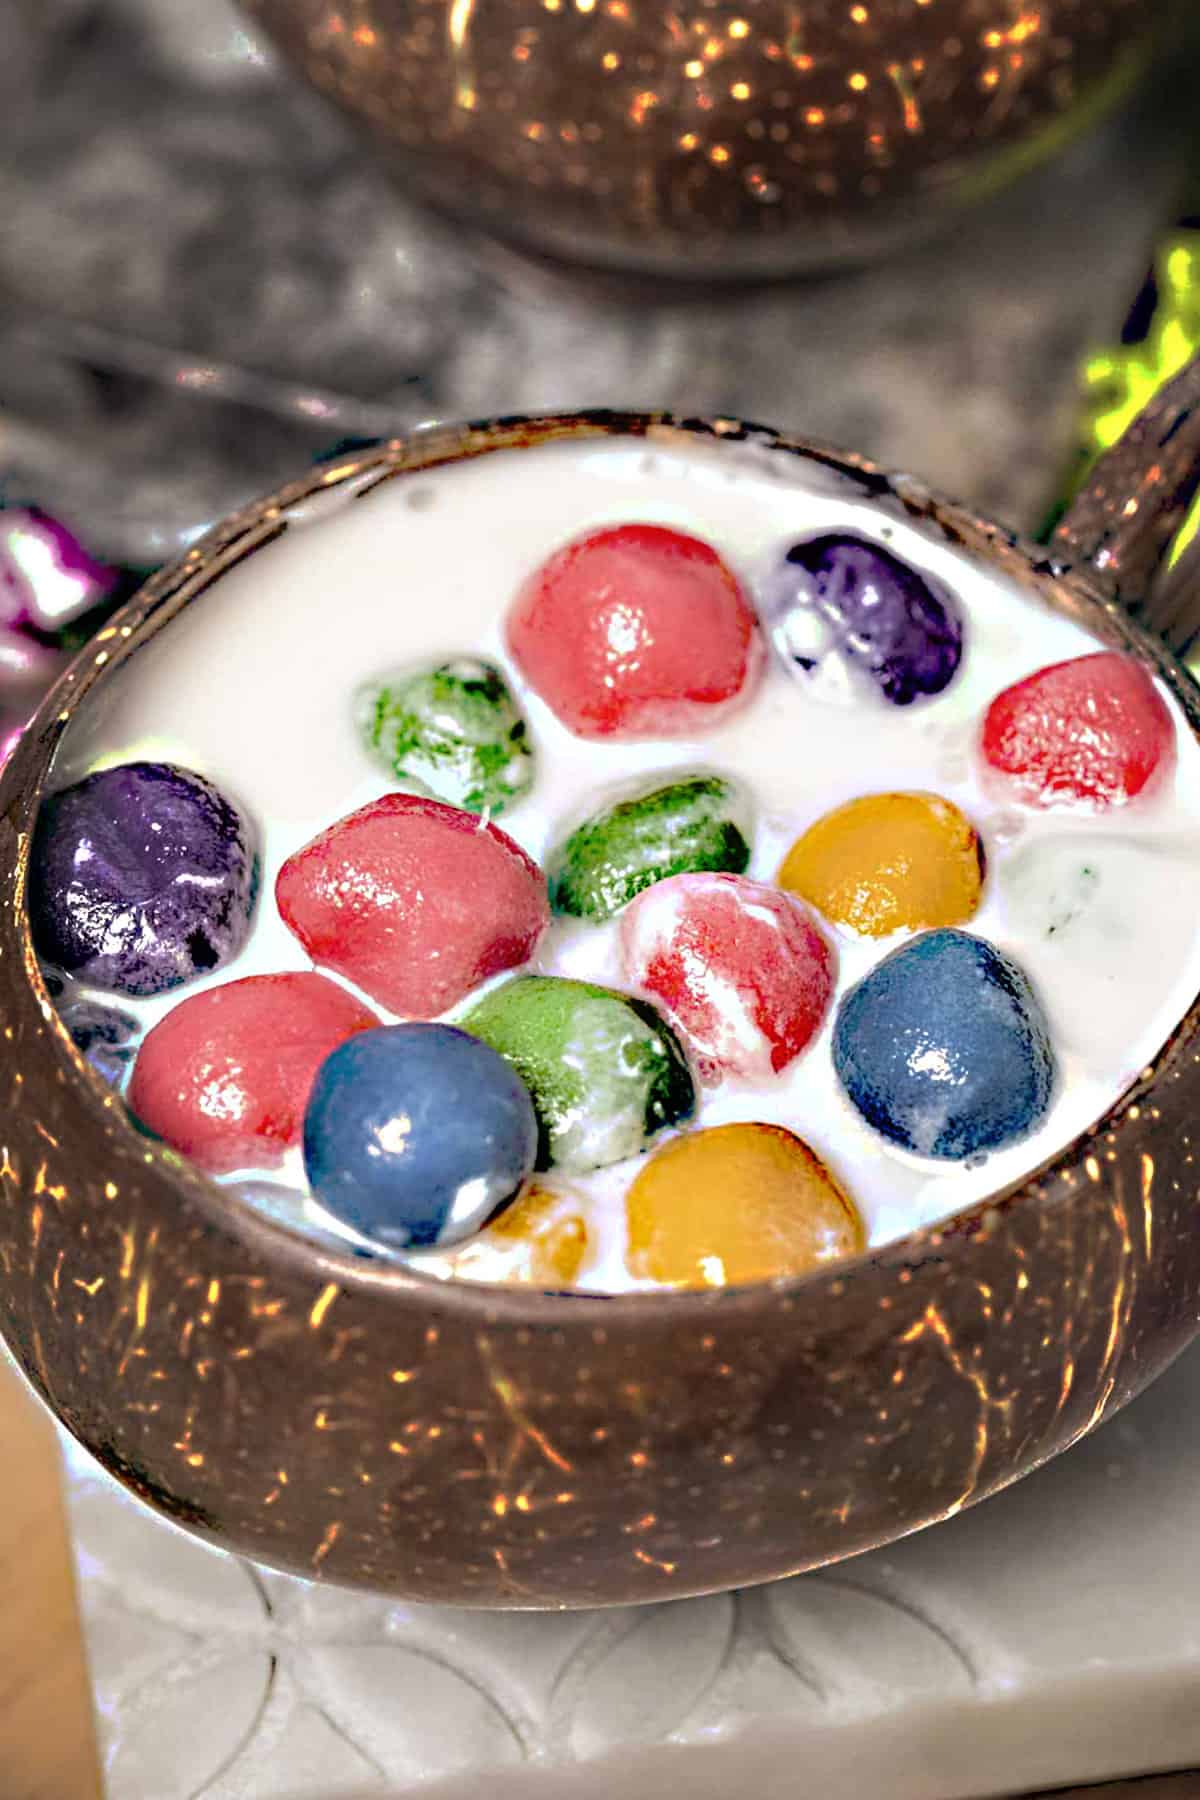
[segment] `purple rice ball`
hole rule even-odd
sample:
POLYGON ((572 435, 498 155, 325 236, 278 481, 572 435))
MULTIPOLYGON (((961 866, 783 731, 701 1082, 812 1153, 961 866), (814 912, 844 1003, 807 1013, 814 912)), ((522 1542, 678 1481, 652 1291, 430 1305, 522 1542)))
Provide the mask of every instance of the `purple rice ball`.
POLYGON ((32 848, 29 879, 29 915, 38 956, 89 986, 128 996, 147 996, 174 989, 231 962, 247 940, 258 884, 258 858, 249 822, 214 786, 197 774, 165 763, 134 762, 100 771, 50 797, 42 806, 32 848))
POLYGON ((833 533, 792 545, 771 581, 768 594, 768 624, 777 647, 797 674, 811 674, 826 653, 836 653, 870 682, 885 701, 900 708, 941 693, 956 676, 963 654, 963 623, 951 594, 883 545, 848 533, 833 533))

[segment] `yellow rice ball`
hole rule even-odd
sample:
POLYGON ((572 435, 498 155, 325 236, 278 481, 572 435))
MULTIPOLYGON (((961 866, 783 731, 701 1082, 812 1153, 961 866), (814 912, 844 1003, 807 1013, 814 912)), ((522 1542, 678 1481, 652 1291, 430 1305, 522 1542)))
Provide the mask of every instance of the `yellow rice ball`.
POLYGON ((859 1252, 865 1245, 865 1230, 854 1203, 814 1152, 790 1131, 772 1124, 739 1123, 695 1131, 670 1141, 648 1160, 626 1194, 627 1264, 633 1276, 677 1288, 702 1288, 749 1283, 805 1273, 828 1261, 859 1252))
POLYGON ((979 835, 961 810, 950 801, 930 793, 900 792, 862 796, 824 815, 793 844, 778 874, 779 885, 805 899, 830 921, 867 937, 884 937, 901 930, 920 930, 964 924, 973 917, 981 901, 985 862, 979 835))

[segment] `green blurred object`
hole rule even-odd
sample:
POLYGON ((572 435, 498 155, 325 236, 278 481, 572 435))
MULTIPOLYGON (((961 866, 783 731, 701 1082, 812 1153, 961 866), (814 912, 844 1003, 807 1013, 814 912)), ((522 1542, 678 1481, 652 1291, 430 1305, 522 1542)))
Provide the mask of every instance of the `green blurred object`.
MULTIPOLYGON (((1117 442, 1152 398, 1200 349, 1200 219, 1190 219, 1177 226, 1162 245, 1152 271, 1129 316, 1121 344, 1096 351, 1084 364, 1085 409, 1081 456, 1067 499, 1080 488, 1097 459, 1117 442)), ((1172 549, 1169 565, 1176 564, 1188 545, 1200 535, 1200 505, 1198 501, 1172 549)))

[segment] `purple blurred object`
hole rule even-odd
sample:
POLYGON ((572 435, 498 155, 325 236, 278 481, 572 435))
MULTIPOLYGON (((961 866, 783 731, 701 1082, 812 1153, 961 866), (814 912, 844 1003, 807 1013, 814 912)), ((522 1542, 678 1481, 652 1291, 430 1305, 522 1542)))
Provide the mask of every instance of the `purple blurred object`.
POLYGON ((955 675, 962 657, 963 627, 952 597, 880 544, 848 534, 833 534, 794 544, 768 588, 767 621, 775 645, 794 673, 808 678, 821 674, 827 659, 837 661, 852 675, 865 676, 888 703, 901 707, 942 692, 955 675))
POLYGON ((61 652, 26 632, 5 624, 0 624, 0 702, 35 699, 52 681, 65 659, 61 652))
POLYGON ((113 596, 121 582, 121 572, 92 558, 66 527, 35 507, 0 508, 0 624, 25 625, 45 634, 55 634, 113 596))
POLYGON ((44 691, 50 686, 68 660, 67 653, 47 644, 23 629, 0 624, 0 769, 4 765, 44 691))
POLYGON ((247 822, 216 788, 196 774, 164 764, 138 762, 103 770, 52 796, 42 806, 31 857, 29 903, 32 934, 40 958, 100 989, 136 996, 168 991, 226 964, 238 953, 248 934, 258 881, 257 858, 247 822))
POLYGON ((65 633, 116 597, 126 582, 125 572, 92 558, 67 527, 37 507, 0 505, 0 768, 4 764, 38 700, 64 667, 69 655, 61 641, 65 633))
POLYGON ((26 720, 13 726, 6 720, 0 718, 0 770, 6 764, 22 734, 26 720))

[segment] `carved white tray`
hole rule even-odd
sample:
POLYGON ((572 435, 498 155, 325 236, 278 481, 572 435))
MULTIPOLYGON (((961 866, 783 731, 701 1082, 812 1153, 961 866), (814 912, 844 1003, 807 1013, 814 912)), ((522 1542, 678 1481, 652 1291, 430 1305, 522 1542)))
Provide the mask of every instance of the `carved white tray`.
POLYGON ((758 1800, 969 1800, 1109 1776, 1200 1764, 1200 1430, 1200 1350, 1189 1355, 1137 1404, 1052 1466, 985 1506, 904 1543, 831 1570, 746 1593, 648 1608, 566 1615, 489 1615, 398 1604, 262 1572, 200 1545, 127 1498, 77 1450, 68 1448, 72 1512, 111 1800, 366 1800, 421 1790, 433 1800, 708 1800, 749 1792, 758 1800))

